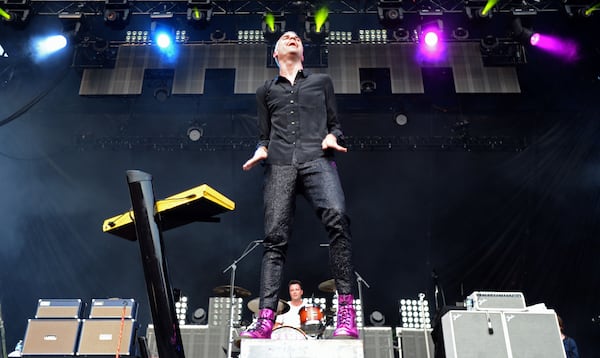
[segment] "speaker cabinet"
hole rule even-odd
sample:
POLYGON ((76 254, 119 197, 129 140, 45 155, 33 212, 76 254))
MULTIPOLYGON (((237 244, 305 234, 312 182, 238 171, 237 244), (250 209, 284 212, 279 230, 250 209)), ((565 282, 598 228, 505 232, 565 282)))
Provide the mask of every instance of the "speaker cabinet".
POLYGON ((93 299, 90 310, 89 318, 112 318, 119 319, 123 317, 126 319, 136 319, 137 315, 137 303, 132 299, 93 299))
POLYGON ((560 335, 556 315, 552 310, 541 312, 504 312, 464 311, 449 311, 442 318, 442 325, 446 358, 477 358, 481 357, 492 358, 566 358, 560 335))
POLYGON ((398 339, 399 352, 400 358, 425 358, 434 357, 434 343, 431 335, 432 329, 400 328, 396 328, 396 332, 398 339))
MULTIPOLYGON (((179 327, 186 357, 203 358, 208 358, 223 357, 227 354, 229 330, 228 326, 222 327, 207 325, 183 325, 179 327)), ((152 324, 147 326, 146 335, 148 344, 149 358, 159 358, 155 332, 152 324)), ((234 340, 238 335, 237 331, 234 330, 234 340)), ((239 348, 234 346, 232 351, 239 351, 239 348)))
POLYGON ((77 351, 77 355, 84 356, 114 356, 118 353, 122 356, 129 356, 135 354, 134 338, 137 330, 136 321, 131 319, 127 319, 122 321, 115 319, 111 320, 107 319, 91 319, 87 320, 83 320, 79 346, 77 351))
POLYGON ((54 356, 58 355, 71 356, 75 354, 76 348, 81 322, 79 319, 29 319, 23 345, 22 356, 54 356))
POLYGON ((552 311, 550 312, 517 312, 513 313, 505 312, 503 316, 513 357, 521 357, 566 358, 556 314, 552 311))
POLYGON ((81 314, 83 310, 82 299, 39 299, 35 316, 36 319, 43 318, 81 318, 81 314))

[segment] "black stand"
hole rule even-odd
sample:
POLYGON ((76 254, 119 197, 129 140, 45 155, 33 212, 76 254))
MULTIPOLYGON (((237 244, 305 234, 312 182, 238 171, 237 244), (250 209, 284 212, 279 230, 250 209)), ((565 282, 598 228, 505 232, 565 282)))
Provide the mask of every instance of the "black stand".
POLYGON ((231 265, 226 268, 223 272, 224 273, 231 269, 230 286, 230 309, 229 330, 228 341, 227 358, 231 358, 233 339, 234 303, 233 301, 234 297, 235 277, 237 266, 237 264, 259 245, 264 241, 262 240, 255 240, 250 243, 243 252, 241 256, 235 260, 231 265))
POLYGON ((364 319, 364 303, 362 295, 362 284, 363 284, 368 288, 370 288, 369 284, 363 279, 357 271, 355 271, 355 274, 357 282, 358 293, 362 308, 361 311, 361 318, 362 326, 361 330, 363 339, 364 339, 364 328, 366 324, 365 320, 364 319))
POLYGON ((166 260, 164 256, 164 247, 161 232, 155 218, 155 203, 151 175, 141 171, 131 170, 127 172, 127 177, 134 216, 136 235, 139 242, 149 301, 152 314, 158 352, 160 358, 185 358, 183 346, 174 304, 174 300, 168 273, 166 260))

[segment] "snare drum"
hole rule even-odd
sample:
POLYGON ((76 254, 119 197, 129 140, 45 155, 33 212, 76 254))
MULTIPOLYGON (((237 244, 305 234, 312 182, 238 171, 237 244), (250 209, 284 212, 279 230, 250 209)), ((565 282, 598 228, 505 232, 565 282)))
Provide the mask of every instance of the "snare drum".
POLYGON ((305 333, 300 329, 294 327, 288 326, 281 326, 274 329, 271 334, 271 339, 276 340, 304 340, 308 339, 305 333))
POLYGON ((320 334, 324 331, 324 327, 323 320, 324 316, 322 311, 320 307, 313 305, 306 305, 300 309, 299 314, 300 314, 301 326, 304 331, 310 335, 316 334, 320 334))

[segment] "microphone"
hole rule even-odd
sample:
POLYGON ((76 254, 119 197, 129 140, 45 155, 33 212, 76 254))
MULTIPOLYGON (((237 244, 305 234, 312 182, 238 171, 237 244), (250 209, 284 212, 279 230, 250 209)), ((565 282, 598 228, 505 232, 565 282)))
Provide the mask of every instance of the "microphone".
POLYGON ((492 335, 494 334, 494 331, 492 326, 491 319, 488 313, 486 312, 487 319, 488 331, 489 334, 492 335))
POLYGON ((319 246, 322 247, 328 247, 331 245, 327 243, 320 243, 319 246))

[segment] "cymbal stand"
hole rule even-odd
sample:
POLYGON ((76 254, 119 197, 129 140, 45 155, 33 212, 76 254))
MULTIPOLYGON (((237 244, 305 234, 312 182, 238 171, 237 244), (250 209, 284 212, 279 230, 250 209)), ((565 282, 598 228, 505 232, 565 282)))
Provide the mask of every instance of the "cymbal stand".
POLYGON ((230 284, 230 311, 229 328, 228 343, 227 354, 227 358, 231 358, 232 356, 233 333, 234 311, 234 305, 235 277, 237 267, 237 263, 244 259, 247 255, 263 242, 263 240, 254 240, 248 245, 239 258, 235 259, 232 264, 222 271, 225 273, 231 269, 230 284))
POLYGON ((360 275, 356 270, 355 273, 356 279, 357 281, 358 293, 361 304, 361 318, 362 326, 361 330, 362 332, 362 336, 364 339, 364 328, 365 324, 364 315, 364 303, 362 295, 362 284, 363 284, 368 288, 370 288, 370 286, 360 275))

